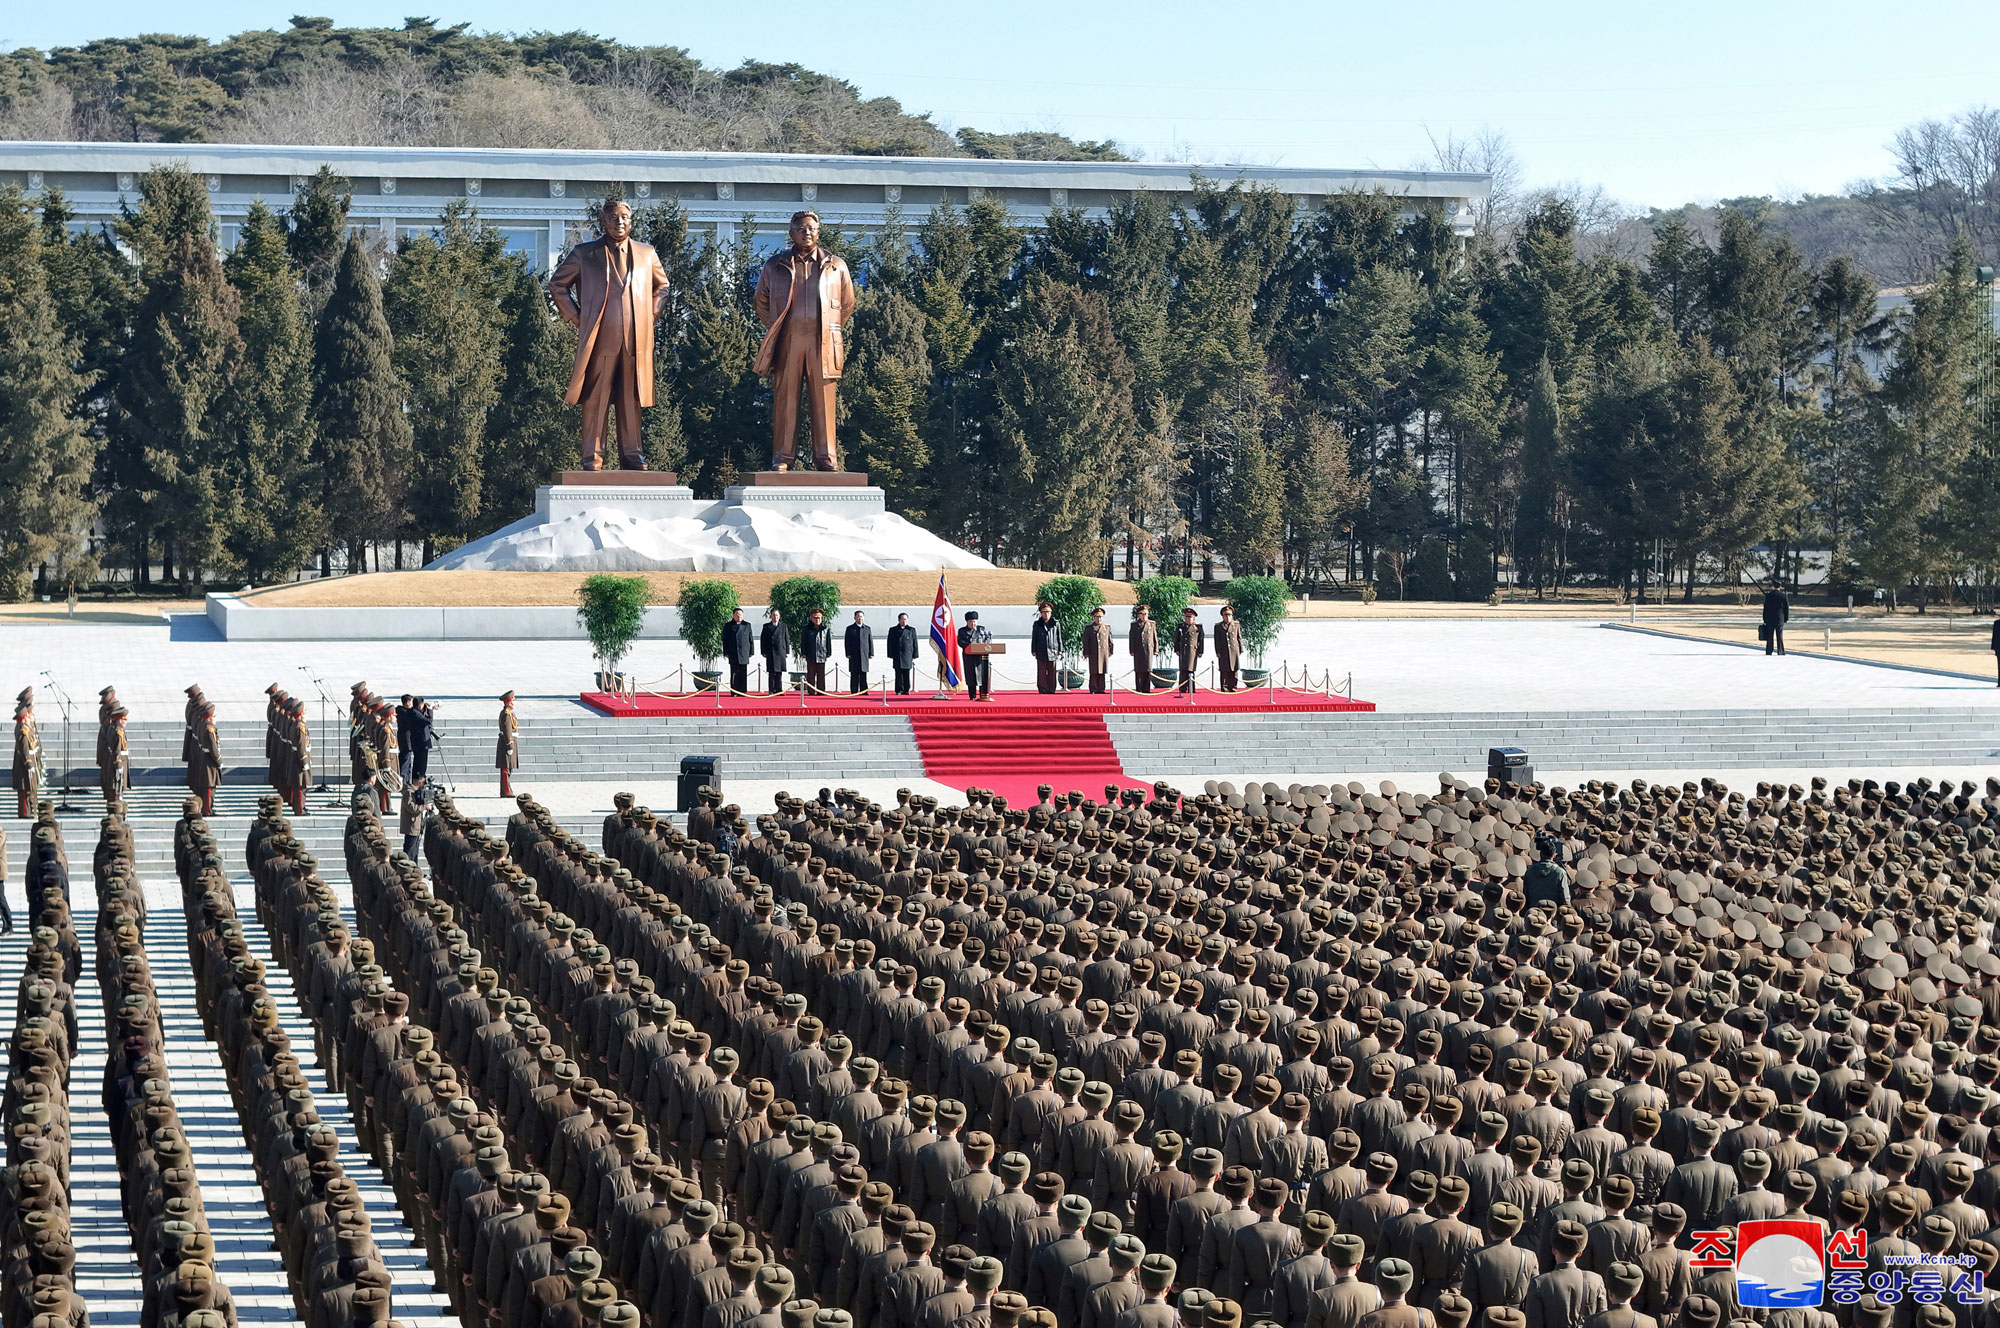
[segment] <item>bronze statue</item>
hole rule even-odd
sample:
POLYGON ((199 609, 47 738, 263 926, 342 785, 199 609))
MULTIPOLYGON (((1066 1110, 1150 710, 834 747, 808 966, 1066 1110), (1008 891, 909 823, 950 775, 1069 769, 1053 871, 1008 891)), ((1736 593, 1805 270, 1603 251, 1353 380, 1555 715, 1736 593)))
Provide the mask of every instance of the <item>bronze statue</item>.
POLYGON ((654 405, 654 325, 668 294, 669 279, 653 247, 631 238, 632 208, 621 200, 609 200, 599 212, 601 238, 576 245, 552 273, 547 286, 559 314, 580 332, 572 376, 564 400, 582 406, 582 468, 591 472, 603 469, 607 416, 615 405, 622 469, 646 471, 641 439, 641 409, 654 405))
POLYGON ((790 225, 791 247, 767 260, 761 269, 755 299, 755 311, 766 329, 753 366, 755 372, 774 381, 772 470, 787 471, 795 460, 799 392, 802 379, 807 389, 816 465, 820 470, 839 470, 835 441, 835 395, 845 361, 844 327, 854 312, 855 286, 844 260, 818 247, 820 220, 815 212, 794 213, 790 225))

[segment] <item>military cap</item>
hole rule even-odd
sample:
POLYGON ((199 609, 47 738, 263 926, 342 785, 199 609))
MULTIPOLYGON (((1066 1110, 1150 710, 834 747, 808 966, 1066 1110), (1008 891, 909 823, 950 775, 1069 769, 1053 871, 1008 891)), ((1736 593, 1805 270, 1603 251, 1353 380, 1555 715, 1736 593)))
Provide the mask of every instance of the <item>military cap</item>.
POLYGON ((1407 1295, 1414 1279, 1414 1271, 1409 1261, 1399 1258, 1392 1257, 1382 1259, 1376 1266, 1376 1281, 1385 1297, 1398 1298, 1407 1295))
POLYGON ((1719 1328, 1723 1318, 1723 1306, 1714 1298, 1705 1294, 1695 1294, 1688 1297, 1682 1304, 1681 1321, 1690 1328, 1719 1328))
POLYGON ((1146 1255, 1139 1264, 1138 1275, 1142 1288, 1149 1293, 1163 1292, 1171 1286, 1177 1274, 1177 1263, 1167 1255, 1155 1253, 1146 1255))
POLYGON ((1358 1267, 1366 1252, 1366 1244, 1359 1235, 1348 1232, 1340 1232, 1331 1237, 1326 1246, 1327 1256, 1336 1267, 1353 1268, 1358 1267))
MULTIPOLYGON (((1204 1328, 1242 1328, 1243 1314, 1241 1305, 1232 1299, 1218 1297, 1207 1304, 1202 1321, 1204 1328)), ((1052 1328, 1054 1321, 1052 1315, 1051 1320, 1052 1328)))
POLYGON ((1518 1205, 1507 1201, 1500 1201, 1491 1205, 1488 1212, 1486 1226, 1489 1234, 1499 1238, 1511 1237, 1519 1232, 1525 1219, 1523 1211, 1518 1205))

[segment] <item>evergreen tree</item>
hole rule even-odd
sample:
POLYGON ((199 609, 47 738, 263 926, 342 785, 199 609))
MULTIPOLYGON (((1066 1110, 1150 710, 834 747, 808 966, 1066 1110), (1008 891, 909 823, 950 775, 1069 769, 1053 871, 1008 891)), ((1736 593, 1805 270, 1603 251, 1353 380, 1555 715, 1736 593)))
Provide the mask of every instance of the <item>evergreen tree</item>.
POLYGON ((69 229, 74 216, 61 190, 50 188, 42 197, 40 254, 50 296, 65 333, 77 342, 79 364, 88 384, 79 407, 94 437, 103 440, 110 388, 140 293, 133 267, 119 251, 115 237, 105 225, 78 234, 69 229))
POLYGON ((323 543, 325 526, 321 480, 315 465, 312 341, 299 284, 288 260, 284 224, 259 200, 247 214, 238 245, 223 266, 241 305, 238 322, 244 344, 244 368, 237 393, 243 433, 243 500, 228 538, 229 550, 253 583, 280 579, 300 569, 323 543))
POLYGON ((1885 327, 1877 309, 1876 285, 1844 254, 1829 261, 1817 274, 1812 300, 1817 345, 1825 366, 1821 381, 1821 411, 1809 422, 1804 460, 1809 490, 1822 535, 1830 548, 1830 571, 1843 579, 1851 575, 1853 528, 1867 434, 1871 427, 1870 404, 1877 387, 1863 354, 1880 349, 1885 327))
MULTIPOLYGON (((764 330, 753 309, 754 283, 759 261, 747 221, 731 247, 705 246, 699 278, 688 300, 686 333, 680 352, 679 381, 687 472, 682 479, 700 492, 718 497, 744 473, 764 469, 770 458, 769 388, 751 370, 764 330)), ((801 428, 810 427, 802 408, 801 428)))
POLYGON ((488 436, 483 458, 481 527, 491 530, 521 518, 533 507, 535 489, 577 463, 579 441, 577 409, 562 401, 573 367, 574 337, 552 310, 542 284, 522 261, 508 264, 501 308, 506 322, 499 394, 488 420, 488 436))
POLYGON ((0 323, 8 332, 0 341, 0 599, 26 599, 39 569, 47 569, 47 583, 58 592, 88 581, 95 571, 88 539, 95 506, 85 494, 99 448, 75 410, 90 388, 88 376, 77 368, 80 345, 64 328, 43 265, 44 244, 29 204, 16 186, 0 187, 0 323))
POLYGON ((288 215, 287 247, 293 266, 304 285, 309 308, 315 315, 324 308, 348 239, 347 218, 352 196, 348 179, 323 164, 297 193, 288 215))
POLYGON ((1708 284, 1709 251, 1681 213, 1668 214, 1655 228, 1654 242, 1647 260, 1646 285, 1670 331, 1684 339, 1702 330, 1699 319, 1704 306, 1703 296, 1708 284))
POLYGON ((483 224, 463 201, 448 205, 437 232, 411 236, 400 245, 383 297, 413 440, 409 501, 412 533, 423 542, 426 562, 434 550, 454 547, 475 533, 474 522, 482 510, 481 484, 488 417, 500 394, 503 335, 500 295, 510 263, 498 232, 483 224))
POLYGON ((1866 462, 1867 507, 1861 517, 1856 560, 1867 579, 1895 594, 1912 585, 1921 611, 1934 587, 1948 587, 1963 567, 1949 510, 1950 487, 1966 466, 1987 428, 1985 384, 1994 366, 1989 288, 1978 281, 1970 243, 1962 233, 1928 288, 1914 293, 1908 317, 1893 339, 1895 362, 1883 379, 1880 412, 1866 462))
POLYGON ((1216 547, 1228 558, 1233 575, 1261 574, 1278 564, 1284 537, 1285 481, 1264 438, 1253 434, 1240 441, 1237 455, 1225 481, 1223 498, 1216 520, 1216 547))
POLYGON ((924 399, 930 383, 930 352, 925 339, 923 314, 891 286, 864 290, 857 305, 850 341, 852 346, 839 397, 842 414, 841 429, 848 468, 863 471, 887 492, 890 503, 912 522, 925 520, 931 456, 922 429, 924 399))
POLYGON ((168 564, 183 586, 198 586, 208 572, 232 572, 226 537, 238 522, 243 478, 242 416, 238 390, 245 348, 238 328, 239 301, 224 275, 213 243, 205 186, 181 167, 150 171, 141 182, 141 207, 127 219, 127 237, 140 257, 145 292, 134 317, 130 347, 121 365, 115 398, 112 458, 116 510, 127 520, 135 560, 143 562, 153 536, 160 537, 168 564))
POLYGON ((404 526, 412 443, 411 427, 403 412, 403 393, 394 365, 394 342, 383 309, 382 291, 372 261, 358 236, 348 237, 315 338, 315 403, 329 536, 346 548, 349 572, 366 571, 365 550, 371 542, 391 537, 404 526))
POLYGON ((1031 282, 995 364, 993 442, 967 483, 983 495, 975 527, 985 548, 1005 549, 1009 560, 1054 571, 1095 572, 1106 553, 1115 460, 1136 424, 1131 398, 1132 375, 1102 297, 1066 284, 1038 279, 1031 282))
POLYGON ((1531 384, 1523 424, 1522 477, 1514 534, 1514 549, 1518 571, 1540 597, 1549 588, 1559 589, 1563 583, 1567 505, 1562 483, 1568 466, 1563 439, 1562 404, 1551 366, 1545 357, 1531 384))

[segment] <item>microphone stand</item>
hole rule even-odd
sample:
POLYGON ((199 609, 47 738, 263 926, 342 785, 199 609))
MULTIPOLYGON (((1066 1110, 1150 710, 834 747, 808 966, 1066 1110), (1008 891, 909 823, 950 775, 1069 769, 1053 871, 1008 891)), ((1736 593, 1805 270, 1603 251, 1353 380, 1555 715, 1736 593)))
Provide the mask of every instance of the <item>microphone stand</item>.
MULTIPOLYGON (((322 743, 328 753, 332 752, 329 736, 331 729, 328 710, 333 701, 322 678, 312 672, 308 666, 299 666, 299 671, 305 674, 314 686, 319 698, 321 711, 322 743)), ((325 767, 322 760, 318 769, 318 781, 311 790, 316 793, 327 793, 331 791, 325 776, 325 767)))
POLYGON ((64 718, 64 745, 62 799, 55 809, 59 813, 75 814, 81 812, 81 808, 72 804, 70 800, 71 756, 71 739, 73 702, 64 689, 57 683, 49 672, 43 671, 41 676, 48 689, 53 692, 64 718))

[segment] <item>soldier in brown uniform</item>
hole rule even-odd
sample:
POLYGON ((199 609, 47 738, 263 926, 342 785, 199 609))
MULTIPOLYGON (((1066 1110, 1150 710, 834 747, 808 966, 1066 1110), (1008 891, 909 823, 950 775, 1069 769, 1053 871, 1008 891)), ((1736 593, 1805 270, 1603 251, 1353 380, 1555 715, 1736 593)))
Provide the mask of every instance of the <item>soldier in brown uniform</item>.
POLYGON ((1428 1312, 1406 1303, 1414 1277, 1414 1270, 1407 1260, 1387 1257, 1377 1267, 1375 1280, 1383 1303, 1360 1320, 1358 1328, 1435 1328, 1433 1317, 1428 1312))
POLYGON ((1204 632, 1194 608, 1184 609, 1183 622, 1174 629, 1174 644, 1178 665, 1178 690, 1190 694, 1196 690, 1196 671, 1205 648, 1204 632))
POLYGON ((1214 630, 1212 642, 1221 691, 1230 692, 1237 690, 1243 646, 1241 625, 1235 620, 1232 606, 1224 605, 1220 612, 1220 620, 1214 630))
POLYGON ((14 742, 12 781, 17 794, 18 814, 24 819, 34 816, 43 774, 41 747, 33 708, 34 692, 31 686, 18 694, 14 722, 14 742))
POLYGON ((502 707, 498 717, 498 733, 496 749, 496 767, 499 773, 500 796, 512 796, 510 773, 518 767, 518 724, 514 708, 515 694, 510 690, 501 697, 502 707))
POLYGON ((1149 694, 1153 684, 1153 661, 1158 649, 1158 627, 1151 619, 1148 607, 1142 604, 1135 606, 1134 615, 1128 631, 1128 651, 1132 659, 1135 691, 1149 694))
POLYGON ((304 814, 304 793, 311 780, 311 743, 304 702, 297 698, 289 698, 281 736, 285 741, 285 772, 288 782, 283 791, 294 813, 304 814))
POLYGON ((191 743, 186 776, 187 788, 201 798, 203 815, 213 815, 215 789, 219 785, 222 765, 218 738, 215 727, 213 705, 204 701, 200 705, 194 729, 190 733, 191 743))
POLYGON ((1110 627, 1104 622, 1105 610, 1100 606, 1092 610, 1090 623, 1085 627, 1082 640, 1082 652, 1087 665, 1090 692, 1105 693, 1108 689, 1108 677, 1113 655, 1113 642, 1110 627))
POLYGON ((129 785, 129 757, 125 725, 128 710, 121 705, 114 707, 101 719, 96 748, 96 760, 100 773, 100 785, 107 807, 119 802, 129 785))

